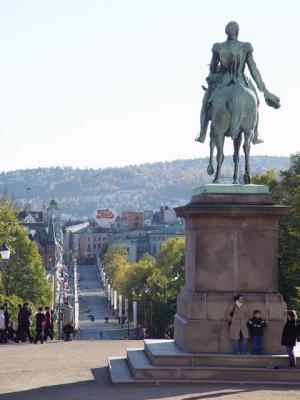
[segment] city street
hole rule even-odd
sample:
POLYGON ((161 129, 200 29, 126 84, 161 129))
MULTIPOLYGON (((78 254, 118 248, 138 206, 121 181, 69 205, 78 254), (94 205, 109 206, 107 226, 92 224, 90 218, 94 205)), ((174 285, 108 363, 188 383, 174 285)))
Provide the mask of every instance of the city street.
POLYGON ((118 323, 118 321, 112 314, 104 292, 98 269, 95 265, 78 265, 80 294, 79 303, 79 321, 80 329, 76 338, 80 340, 87 340, 91 339, 95 340, 100 339, 122 339, 129 334, 128 333, 126 328, 122 329, 118 323), (109 322, 105 324, 105 317, 109 316, 109 322), (94 321, 92 321, 92 316, 94 316, 94 321))

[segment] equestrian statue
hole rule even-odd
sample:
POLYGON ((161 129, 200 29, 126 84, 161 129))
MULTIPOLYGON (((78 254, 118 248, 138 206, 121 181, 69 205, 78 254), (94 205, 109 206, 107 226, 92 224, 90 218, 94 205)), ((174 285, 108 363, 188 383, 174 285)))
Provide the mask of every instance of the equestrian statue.
POLYGON ((245 163, 244 184, 249 184, 251 180, 250 175, 250 143, 258 144, 263 142, 258 133, 258 111, 259 101, 256 89, 251 79, 245 75, 246 64, 259 91, 263 92, 266 104, 276 109, 280 107, 280 99, 267 90, 253 57, 253 48, 249 42, 238 41, 239 25, 233 21, 227 24, 225 30, 228 39, 224 42, 214 44, 212 50, 212 58, 209 69, 210 73, 206 80, 208 84, 207 88, 203 86, 205 91, 200 118, 200 134, 195 140, 201 143, 205 141, 207 129, 210 121, 210 157, 207 171, 211 176, 214 172, 213 161, 214 148, 217 147, 217 167, 213 183, 219 183, 221 168, 224 157, 223 151, 225 136, 232 138, 234 146, 234 168, 233 183, 238 184, 239 153, 243 134, 244 141, 243 148, 245 156, 245 163))

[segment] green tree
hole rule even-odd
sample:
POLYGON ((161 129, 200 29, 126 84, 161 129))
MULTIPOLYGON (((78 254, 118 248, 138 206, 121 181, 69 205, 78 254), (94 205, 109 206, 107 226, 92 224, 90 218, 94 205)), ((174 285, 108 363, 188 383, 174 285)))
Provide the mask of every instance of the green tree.
POLYGON ((294 308, 300 311, 300 223, 300 152, 291 156, 291 165, 289 169, 281 173, 280 190, 281 200, 281 204, 289 205, 291 209, 290 215, 280 222, 279 239, 279 284, 280 290, 287 302, 289 308, 294 308))
POLYGON ((279 289, 285 300, 289 308, 300 310, 300 152, 290 156, 290 169, 281 172, 278 179, 272 169, 264 175, 254 177, 253 183, 260 184, 264 184, 269 186, 273 199, 278 203, 290 206, 291 210, 290 215, 281 220, 279 226, 279 242, 278 255, 279 277, 279 289))
POLYGON ((276 202, 280 202, 281 200, 281 195, 280 184, 279 179, 274 169, 270 169, 263 175, 254 175, 251 179, 253 184, 264 185, 268 186, 272 195, 273 200, 276 202))
POLYGON ((51 291, 48 284, 43 264, 35 243, 31 242, 24 228, 18 223, 17 216, 17 211, 9 201, 3 200, 0 204, 0 243, 7 242, 11 250, 11 256, 1 275, 1 291, 6 296, 10 296, 15 295, 21 298, 25 301, 30 301, 37 306, 41 304, 44 305, 49 303, 51 298, 51 291))
POLYGON ((118 277, 123 269, 125 269, 128 265, 128 255, 127 250, 117 245, 114 245, 109 247, 103 258, 103 262, 108 279, 109 278, 115 289, 120 289, 120 286, 118 277))

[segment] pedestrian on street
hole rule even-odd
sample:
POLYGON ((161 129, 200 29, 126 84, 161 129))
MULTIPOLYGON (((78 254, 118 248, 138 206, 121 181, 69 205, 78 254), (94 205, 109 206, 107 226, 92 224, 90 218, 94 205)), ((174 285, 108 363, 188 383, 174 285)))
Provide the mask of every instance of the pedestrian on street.
POLYGON ((299 335, 299 320, 295 311, 291 310, 287 310, 287 321, 285 325, 282 333, 282 337, 281 344, 286 347, 287 352, 289 357, 289 369, 294 370, 296 367, 296 358, 294 352, 294 348, 296 345, 297 336, 299 335))
POLYGON ((18 323, 16 331, 15 340, 15 342, 19 342, 19 339, 20 341, 23 335, 21 331, 21 313, 22 305, 20 304, 18 304, 18 323))
POLYGON ((65 336, 65 341, 70 341, 72 340, 71 335, 74 330, 74 318, 73 307, 71 306, 66 302, 65 303, 63 313, 63 329, 65 336))
POLYGON ((11 323, 10 321, 9 326, 7 330, 7 336, 8 340, 15 341, 16 335, 16 329, 15 331, 12 321, 11 323))
POLYGON ((20 309, 18 317, 19 325, 19 329, 20 335, 15 339, 18 343, 20 339, 26 341, 27 337, 29 340, 31 344, 33 341, 33 337, 31 336, 30 329, 31 322, 30 319, 32 312, 28 303, 26 301, 20 309))
POLYGON ((47 341, 48 336, 52 341, 54 337, 51 332, 51 328, 50 330, 51 324, 51 315, 50 310, 48 306, 46 306, 45 309, 46 312, 45 313, 44 331, 44 341, 47 341))
POLYGON ((4 344, 8 342, 6 334, 5 314, 5 308, 6 307, 2 306, 0 308, 0 344, 4 344))
POLYGON ((40 341, 40 343, 43 344, 43 331, 45 320, 45 316, 43 312, 43 308, 41 306, 38 310, 38 311, 35 316, 36 326, 36 333, 34 341, 34 342, 36 345, 39 339, 40 341))
POLYGON ((9 307, 8 303, 4 303, 5 310, 4 311, 5 320, 6 330, 7 331, 9 326, 10 316, 9 312, 8 311, 8 307, 9 307))

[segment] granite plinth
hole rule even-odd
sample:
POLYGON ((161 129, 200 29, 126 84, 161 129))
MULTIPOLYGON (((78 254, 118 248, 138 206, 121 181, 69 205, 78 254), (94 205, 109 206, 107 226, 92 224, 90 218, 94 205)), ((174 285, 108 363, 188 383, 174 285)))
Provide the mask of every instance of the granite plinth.
POLYGON ((206 185, 193 196, 191 202, 185 206, 176 208, 177 215, 186 219, 185 285, 178 297, 175 321, 175 341, 182 350, 189 352, 203 352, 208 351, 225 353, 231 350, 227 320, 227 312, 235 294, 242 293, 249 308, 249 319, 255 309, 260 309, 267 322, 266 337, 266 353, 281 353, 280 338, 285 318, 284 312, 287 307, 278 291, 278 269, 277 265, 278 229, 279 219, 289 213, 289 207, 275 205, 266 187, 257 185, 206 185))

